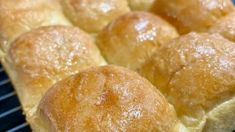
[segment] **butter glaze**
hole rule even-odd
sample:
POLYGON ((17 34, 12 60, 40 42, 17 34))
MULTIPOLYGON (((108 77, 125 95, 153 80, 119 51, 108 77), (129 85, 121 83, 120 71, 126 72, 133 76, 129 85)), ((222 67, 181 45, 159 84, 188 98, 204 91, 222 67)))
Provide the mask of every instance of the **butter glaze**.
POLYGON ((178 33, 176 31, 174 27, 169 24, 159 17, 147 12, 131 12, 120 17, 114 20, 107 26, 98 34, 96 43, 102 52, 103 56, 106 58, 109 63, 124 66, 131 69, 135 70, 140 67, 145 60, 151 56, 155 48, 158 48, 162 46, 170 40, 178 37, 178 33))
POLYGON ((56 0, 0 0, 0 42, 1 50, 5 53, 7 52, 10 46, 10 43, 16 39, 16 38, 22 34, 31 30, 42 26, 55 25, 71 25, 69 21, 64 17, 62 10, 58 1, 56 0))
POLYGON ((38 113, 43 122, 47 122, 51 131, 95 131, 145 131, 174 132, 178 127, 178 122, 173 108, 167 102, 163 95, 146 80, 141 77, 137 74, 133 72, 123 68, 115 66, 105 66, 103 67, 94 67, 81 72, 62 81, 53 86, 45 95, 40 104, 38 113))
POLYGON ((7 67, 7 71, 15 85, 17 91, 19 91, 19 97, 24 107, 24 110, 28 111, 32 109, 32 107, 36 106, 44 93, 56 82, 69 76, 75 74, 81 70, 92 66, 103 65, 104 61, 100 55, 99 51, 96 46, 92 42, 91 37, 82 31, 78 28, 63 26, 50 26, 46 27, 42 27, 31 31, 21 36, 15 41, 12 44, 7 55, 7 57, 2 60, 3 65, 7 67))
POLYGON ((227 15, 231 12, 234 11, 234 7, 232 1, 230 0, 156 0, 154 4, 153 5, 151 10, 162 17, 167 20, 173 25, 176 27, 179 32, 179 33, 184 34, 188 33, 192 31, 200 32, 204 32, 208 30, 216 21, 223 17, 227 15))
POLYGON ((201 131, 206 122, 208 112, 218 105, 225 101, 229 100, 235 96, 235 60, 235 44, 219 35, 220 34, 210 34, 204 33, 200 34, 196 33, 191 33, 173 40, 161 48, 140 68, 139 73, 151 81, 166 97, 171 104, 175 107, 178 116, 184 125, 192 131, 201 131))
POLYGON ((209 29, 209 33, 218 33, 225 37, 226 38, 234 42, 235 42, 235 12, 233 12, 228 15, 224 17, 219 20, 209 29))
POLYGON ((96 33, 103 29, 109 22, 117 17, 126 13, 130 11, 128 4, 126 0, 61 0, 62 5, 65 13, 68 18, 77 26, 78 26, 82 29, 90 33, 96 33))

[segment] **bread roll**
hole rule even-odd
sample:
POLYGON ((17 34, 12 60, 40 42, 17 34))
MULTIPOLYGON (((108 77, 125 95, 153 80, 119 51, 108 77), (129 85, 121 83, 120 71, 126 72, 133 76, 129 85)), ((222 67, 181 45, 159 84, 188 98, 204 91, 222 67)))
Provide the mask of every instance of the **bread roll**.
POLYGON ((219 20, 210 28, 209 32, 212 33, 218 33, 225 37, 226 38, 234 42, 235 42, 235 12, 232 13, 219 20))
POLYGON ((154 2, 156 0, 128 0, 130 8, 133 10, 149 10, 154 2))
POLYGON ((109 63, 114 64, 120 65, 134 70, 140 67, 143 62, 153 53, 154 49, 160 47, 170 40, 174 38, 178 37, 178 34, 174 28, 166 22, 157 16, 146 12, 131 12, 120 17, 111 22, 105 29, 98 34, 97 39, 97 44, 100 49, 102 53, 109 63))
POLYGON ((214 57, 216 58, 205 60, 201 60, 181 70, 174 75, 169 83, 169 89, 170 87, 169 95, 170 101, 175 107, 179 117, 186 126, 192 127, 193 130, 197 130, 194 126, 198 126, 199 121, 200 123, 199 127, 204 126, 203 122, 207 122, 205 126, 204 131, 216 132, 232 132, 235 128, 235 106, 234 108, 235 102, 235 81, 235 68, 234 57, 232 58, 225 56, 214 57), (222 124, 218 124, 218 122, 223 122, 222 124), (206 127, 211 123, 210 127, 206 127), (225 108, 227 109, 221 109, 220 107, 225 108), (232 103, 226 103, 230 101, 232 103))
POLYGON ((88 69, 55 84, 45 95, 41 101, 39 106, 38 117, 40 122, 36 123, 43 125, 38 128, 45 128, 42 130, 57 131, 68 131, 72 132, 77 131, 150 131, 169 132, 178 131, 179 127, 179 123, 177 120, 174 109, 166 100, 163 95, 146 80, 133 72, 123 68, 115 66, 106 66, 102 67, 95 67, 88 69))
POLYGON ((232 131, 235 127, 234 123, 235 121, 235 110, 233 98, 235 98, 235 44, 225 39, 217 34, 212 35, 208 34, 203 34, 191 33, 172 41, 160 49, 147 61, 139 71, 144 76, 154 83, 165 95, 168 99, 175 107, 179 118, 187 127, 193 131, 200 131, 205 127, 205 131, 222 131, 224 132, 228 130, 232 131), (217 122, 222 122, 226 120, 226 124, 220 124, 217 122), (233 102, 231 104, 225 102, 233 102), (227 109, 221 109, 221 107, 225 108, 227 109), (227 116, 229 112, 231 115, 227 116), (214 127, 212 124, 216 124, 214 127), (207 126, 209 123, 210 127, 207 126))
POLYGON ((91 42, 91 38, 85 33, 77 28, 62 26, 50 26, 48 27, 43 27, 36 29, 21 36, 17 40, 13 42, 6 57, 1 60, 14 85, 27 117, 30 117, 34 112, 36 107, 42 96, 46 91, 49 88, 56 82, 66 77, 76 73, 82 70, 91 66, 102 65, 103 61, 96 46, 91 42))
POLYGON ((0 0, 0 46, 3 53, 5 54, 10 46, 9 47, 10 43, 20 35, 33 29, 41 26, 52 25, 60 24, 61 25, 70 25, 70 23, 64 16, 61 8, 57 0, 0 0))
POLYGON ((181 34, 187 33, 191 31, 203 32, 208 30, 208 28, 214 24, 217 20, 228 14, 235 9, 234 8, 234 7, 231 1, 232 0, 156 0, 154 4, 152 9, 153 11, 154 12, 158 14, 162 17, 166 19, 172 24, 176 27, 181 34))
POLYGON ((112 20, 117 17, 130 11, 129 10, 128 4, 126 0, 61 0, 64 11, 67 16, 73 23, 89 33, 96 33, 98 32, 104 27, 112 20))

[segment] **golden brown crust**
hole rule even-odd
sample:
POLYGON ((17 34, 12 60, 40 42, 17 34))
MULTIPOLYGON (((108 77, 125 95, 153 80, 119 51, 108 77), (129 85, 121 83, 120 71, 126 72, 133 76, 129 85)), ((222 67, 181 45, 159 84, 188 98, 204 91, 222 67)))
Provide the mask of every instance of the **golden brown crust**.
POLYGON ((217 34, 203 34, 192 33, 185 35, 173 40, 164 46, 160 49, 155 51, 155 54, 151 56, 151 58, 145 62, 145 64, 139 69, 139 73, 146 77, 149 80, 155 85, 159 88, 160 88, 162 92, 166 93, 170 90, 167 87, 168 83, 172 76, 174 74, 185 67, 193 63, 199 59, 205 59, 216 56, 221 54, 225 54, 229 55, 235 53, 235 51, 234 47, 235 47, 234 43, 224 39, 224 38, 217 34))
POLYGON ((10 43, 20 35, 33 29, 41 26, 52 25, 60 24, 63 25, 70 25, 70 24, 64 16, 57 0, 0 0, 0 45, 3 51, 7 53, 10 43))
POLYGON ((16 81, 14 84, 19 93, 20 98, 25 109, 30 108, 35 105, 36 105, 39 100, 43 94, 51 85, 60 80, 79 71, 88 67, 102 64, 103 60, 99 53, 98 49, 92 42, 90 37, 85 33, 77 28, 62 26, 51 26, 47 27, 43 27, 36 29, 21 36, 12 44, 7 55, 6 61, 2 61, 4 65, 7 65, 6 68, 13 68, 8 70, 10 77, 14 77, 12 82, 16 81))
POLYGON ((208 34, 201 34, 191 33, 172 41, 157 51, 148 62, 141 68, 140 73, 151 81, 165 94, 168 99, 175 107, 178 115, 181 120, 187 127, 200 130, 204 123, 207 113, 217 105, 235 96, 234 82, 235 76, 235 59, 234 61, 235 53, 235 44, 225 39, 217 34, 212 35, 208 34))
POLYGON ((104 27, 112 20, 117 17, 130 11, 129 10, 128 4, 126 0, 61 0, 64 11, 67 16, 74 24, 78 26, 82 29, 88 32, 92 33, 96 33, 98 32, 104 27))
POLYGON ((198 61, 176 73, 172 78, 169 84, 170 91, 168 95, 171 99, 170 102, 175 106, 178 115, 182 121, 186 126, 192 127, 197 126, 210 110, 221 103, 230 99, 235 96, 235 81, 234 83, 235 77, 235 62, 234 64, 235 59, 225 56, 215 57, 213 59, 203 60, 198 61))
POLYGON ((210 28, 209 32, 212 33, 218 33, 225 37, 226 38, 234 42, 235 42, 235 12, 232 13, 226 16, 218 21, 210 28))
POLYGON ((154 0, 128 0, 130 8, 133 10, 149 10, 154 2, 154 0))
POLYGON ((169 132, 174 130, 177 122, 174 110, 172 108, 167 102, 162 94, 153 87, 149 82, 133 72, 123 68, 115 66, 106 66, 102 67, 94 67, 81 72, 78 74, 68 78, 54 85, 46 94, 41 101, 39 107, 40 118, 47 124, 49 124, 50 130, 57 131, 101 131, 150 131, 169 132))
POLYGON ((198 31, 200 32, 205 31, 211 26, 219 19, 228 14, 235 9, 234 8, 234 7, 231 1, 232 0, 156 0, 154 4, 152 9, 153 11, 169 21, 172 24, 176 27, 181 34, 187 33, 191 31, 198 31))
POLYGON ((154 48, 159 48, 167 42, 172 39, 178 37, 178 34, 174 28, 166 22, 160 18, 152 14, 145 12, 132 12, 118 18, 109 24, 103 31, 98 34, 97 40, 97 44, 100 49, 102 53, 109 63, 121 65, 135 70, 153 53, 154 48))

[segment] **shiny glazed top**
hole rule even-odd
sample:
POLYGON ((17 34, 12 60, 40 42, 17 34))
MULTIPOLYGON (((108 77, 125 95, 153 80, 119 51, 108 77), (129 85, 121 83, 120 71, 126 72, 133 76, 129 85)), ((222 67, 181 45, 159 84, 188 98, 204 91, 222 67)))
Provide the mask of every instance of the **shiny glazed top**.
POLYGON ((235 12, 233 12, 228 15, 217 21, 209 30, 210 33, 218 33, 225 37, 226 38, 234 42, 235 42, 235 12))
POLYGON ((235 44, 225 39, 221 36, 217 34, 209 35, 211 34, 204 34, 190 33, 172 41, 157 51, 142 67, 139 72, 148 79, 163 92, 168 99, 175 107, 178 115, 183 123, 187 126, 192 127, 197 127, 204 119, 206 114, 212 109, 219 104, 234 97, 235 93, 235 44))
POLYGON ((168 104, 163 95, 146 80, 133 72, 123 68, 115 66, 105 66, 103 67, 94 67, 81 72, 78 74, 70 77, 56 84, 46 93, 39 106, 39 113, 41 120, 47 125, 43 127, 49 127, 51 131, 68 131, 72 132, 79 131, 153 131, 166 132, 173 131, 176 127, 177 119, 173 108, 168 104))
POLYGON ((153 12, 154 12, 167 20, 173 25, 177 28, 180 33, 183 34, 187 33, 191 31, 203 32, 207 30, 209 28, 219 19, 227 15, 234 10, 234 8, 233 3, 229 0, 156 0, 152 8, 153 12))
POLYGON ((7 52, 10 46, 10 43, 15 40, 18 36, 33 29, 43 26, 54 25, 70 25, 70 23, 64 16, 61 8, 60 5, 57 0, 0 0, 0 44, 2 51, 7 52))
POLYGON ((120 65, 134 70, 140 67, 145 60, 152 55, 154 49, 160 47, 170 40, 174 38, 178 37, 178 34, 174 28, 169 24, 159 17, 147 12, 131 12, 120 17, 114 20, 99 33, 97 39, 97 44, 101 51, 103 55, 109 63, 114 64, 120 65))
POLYGON ((52 86, 56 82, 70 75, 72 75, 84 69, 89 67, 103 64, 103 58, 101 57, 97 48, 92 42, 92 39, 85 33, 78 28, 62 26, 51 26, 47 27, 43 27, 36 29, 21 36, 12 44, 9 50, 6 60, 7 65, 15 71, 12 75, 14 82, 14 78, 20 78, 16 80, 20 93, 23 104, 36 105, 40 98, 48 88, 52 86), (30 101, 26 98, 31 99, 30 101))
POLYGON ((126 13, 130 11, 128 4, 126 0, 61 0, 62 5, 64 9, 64 11, 66 15, 75 25, 80 27, 82 29, 90 33, 96 33, 100 31, 104 27, 112 20, 117 17, 126 13))

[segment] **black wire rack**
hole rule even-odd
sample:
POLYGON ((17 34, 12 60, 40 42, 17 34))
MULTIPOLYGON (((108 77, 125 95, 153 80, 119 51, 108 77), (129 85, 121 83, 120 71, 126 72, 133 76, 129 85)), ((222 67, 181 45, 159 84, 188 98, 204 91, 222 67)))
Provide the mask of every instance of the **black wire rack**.
POLYGON ((31 131, 29 126, 27 122, 25 120, 25 116, 24 116, 22 111, 21 106, 11 83, 1 64, 0 65, 0 132, 5 132, 3 131, 10 132, 29 132, 31 131))

